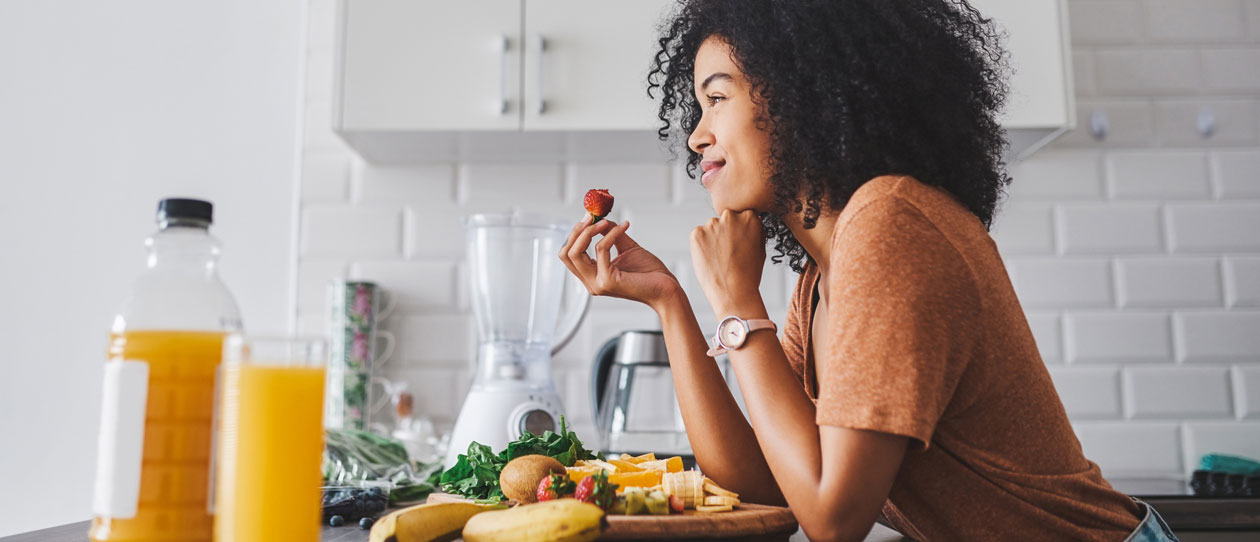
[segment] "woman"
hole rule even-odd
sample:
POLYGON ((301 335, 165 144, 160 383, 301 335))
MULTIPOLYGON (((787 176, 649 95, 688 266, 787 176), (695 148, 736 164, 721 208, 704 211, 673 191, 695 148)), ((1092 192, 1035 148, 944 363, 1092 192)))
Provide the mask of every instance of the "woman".
POLYGON ((691 232, 691 253, 696 275, 721 325, 708 342, 676 277, 628 235, 629 222, 577 223, 560 257, 591 293, 635 300, 651 306, 661 318, 682 415, 698 463, 707 476, 751 502, 788 505, 811 540, 862 539, 880 515, 903 534, 920 540, 1173 540, 1152 509, 1112 489, 1082 452, 1043 364, 988 229, 1007 179, 1002 161, 1003 133, 995 119, 1005 96, 1003 56, 991 25, 965 3, 939 0, 685 0, 663 34, 650 83, 661 95, 662 139, 675 129, 688 135, 688 172, 699 170, 718 217, 691 232), (799 276, 780 342, 775 336, 759 292, 767 238, 799 276), (726 353, 741 385, 751 425, 742 415, 711 356, 726 353))

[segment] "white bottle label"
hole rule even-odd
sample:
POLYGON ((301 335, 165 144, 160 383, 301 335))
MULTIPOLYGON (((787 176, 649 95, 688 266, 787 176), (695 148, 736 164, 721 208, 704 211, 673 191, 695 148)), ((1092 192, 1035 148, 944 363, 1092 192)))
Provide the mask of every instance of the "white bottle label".
POLYGON ((123 519, 135 517, 138 507, 149 375, 149 365, 144 361, 126 360, 106 362, 99 438, 93 512, 96 516, 123 519))

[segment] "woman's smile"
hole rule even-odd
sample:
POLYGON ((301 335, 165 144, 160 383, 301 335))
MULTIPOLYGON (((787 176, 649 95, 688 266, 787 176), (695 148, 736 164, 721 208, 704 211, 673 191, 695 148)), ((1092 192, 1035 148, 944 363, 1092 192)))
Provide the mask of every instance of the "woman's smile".
POLYGON ((703 173, 700 181, 704 187, 708 189, 714 178, 719 172, 725 164, 725 160, 705 160, 700 163, 703 173))

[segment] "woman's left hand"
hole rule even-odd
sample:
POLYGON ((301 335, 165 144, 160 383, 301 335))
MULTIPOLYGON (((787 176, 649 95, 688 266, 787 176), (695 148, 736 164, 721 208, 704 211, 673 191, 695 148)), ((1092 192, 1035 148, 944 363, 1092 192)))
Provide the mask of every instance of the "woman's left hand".
POLYGON ((697 278, 717 317, 721 318, 732 314, 745 318, 754 318, 759 316, 748 312, 765 312, 759 289, 765 258, 765 243, 762 223, 755 211, 749 210, 734 212, 725 209, 722 214, 692 231, 690 243, 693 267, 697 278))

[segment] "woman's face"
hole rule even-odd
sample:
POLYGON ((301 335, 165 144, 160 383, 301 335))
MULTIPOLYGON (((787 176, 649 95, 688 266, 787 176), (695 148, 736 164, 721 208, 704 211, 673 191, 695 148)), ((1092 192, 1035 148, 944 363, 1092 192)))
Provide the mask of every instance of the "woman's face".
POLYGON ((773 204, 773 189, 769 182, 770 137, 766 130, 758 128, 756 120, 763 112, 753 101, 750 84, 732 58, 731 49, 719 38, 711 36, 702 43, 696 55, 694 73, 695 93, 702 109, 702 118, 688 139, 689 148, 701 155, 702 184, 708 190, 715 212, 751 210, 769 212, 773 204))

